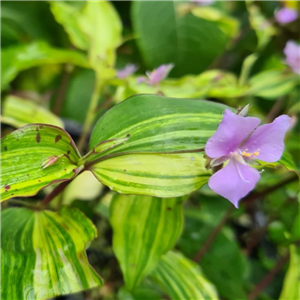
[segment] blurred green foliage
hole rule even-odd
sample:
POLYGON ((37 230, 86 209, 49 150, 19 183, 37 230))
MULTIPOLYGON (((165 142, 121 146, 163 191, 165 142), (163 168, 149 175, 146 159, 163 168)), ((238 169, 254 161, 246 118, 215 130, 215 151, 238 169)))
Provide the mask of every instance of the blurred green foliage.
MULTIPOLYGON (((188 196, 182 205, 176 206, 173 199, 155 199, 150 206, 151 196, 119 196, 83 174, 79 183, 74 182, 51 202, 49 206, 59 221, 54 227, 64 234, 67 226, 59 212, 63 203, 75 209, 69 211, 76 215, 75 228, 87 224, 83 234, 86 241, 93 238, 97 228, 98 236, 88 245, 87 254, 90 263, 104 281, 104 287, 88 279, 80 286, 64 288, 46 295, 50 297, 76 292, 81 293, 58 297, 59 299, 150 300, 174 299, 275 300, 295 300, 300 298, 300 262, 299 243, 300 237, 299 194, 300 146, 300 94, 299 75, 294 73, 286 63, 283 51, 288 40, 300 43, 299 18, 290 24, 279 24, 274 18, 274 12, 284 6, 299 10, 299 1, 218 1, 204 6, 194 1, 117 1, 113 2, 65 1, 1 1, 1 45, 2 135, 6 136, 16 128, 29 123, 46 123, 64 127, 77 143, 84 131, 89 133, 99 117, 129 96, 146 93, 162 95, 175 98, 192 98, 197 102, 205 99, 230 106, 235 109, 251 104, 249 115, 258 116, 265 124, 282 114, 291 115, 293 124, 287 134, 284 155, 278 163, 257 165, 262 172, 257 188, 241 201, 239 209, 234 210, 228 201, 215 194, 206 186, 188 196), (145 83, 137 83, 137 78, 167 62, 175 65, 170 75, 157 86, 149 86, 145 83), (117 71, 129 63, 137 64, 139 70, 125 79, 117 78, 117 71), (161 206, 155 206, 155 201, 161 201, 161 206)), ((20 237, 23 230, 30 228, 22 225, 29 217, 29 210, 19 214, 12 224, 7 217, 15 206, 36 206, 43 197, 49 195, 53 189, 48 187, 35 196, 24 200, 15 198, 3 204, 2 227, 2 251, 7 247, 23 247, 22 243, 15 243, 14 235, 20 237), (10 236, 6 231, 10 227, 10 236)), ((1 299, 10 300, 8 296, 23 290, 21 285, 8 292, 7 287, 16 287, 17 279, 34 272, 35 267, 28 265, 23 274, 13 267, 13 259, 9 257, 2 270, 2 277, 10 280, 1 299)), ((117 113, 106 125, 105 135, 118 126, 119 118, 117 113)), ((73 248, 77 241, 70 242, 78 232, 69 237, 70 256, 78 254, 73 248)), ((43 157, 42 148, 36 148, 36 153, 43 157)), ((26 290, 24 298, 35 298, 26 290)), ((132 119, 139 111, 130 109, 132 119)), ((62 162, 68 166, 70 162, 64 157, 62 162)), ((20 162, 16 159, 11 165, 17 166, 20 162)), ((83 267, 91 272, 86 261, 83 267)), ((50 236, 56 230, 49 228, 50 236)), ((92 136, 91 144, 97 144, 92 136)), ((32 250, 32 244, 24 245, 32 250)), ((19 150, 20 157, 26 152, 19 150)), ((83 149, 88 150, 88 145, 84 144, 83 149)))

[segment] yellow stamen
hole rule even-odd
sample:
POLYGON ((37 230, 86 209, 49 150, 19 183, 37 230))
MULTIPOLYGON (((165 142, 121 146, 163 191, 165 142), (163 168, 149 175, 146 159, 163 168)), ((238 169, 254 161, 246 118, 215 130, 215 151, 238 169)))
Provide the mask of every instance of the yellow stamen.
POLYGON ((248 152, 247 153, 248 149, 244 149, 246 150, 242 151, 241 155, 248 158, 252 156, 258 156, 259 154, 260 149, 257 149, 257 151, 253 152, 254 153, 248 152))

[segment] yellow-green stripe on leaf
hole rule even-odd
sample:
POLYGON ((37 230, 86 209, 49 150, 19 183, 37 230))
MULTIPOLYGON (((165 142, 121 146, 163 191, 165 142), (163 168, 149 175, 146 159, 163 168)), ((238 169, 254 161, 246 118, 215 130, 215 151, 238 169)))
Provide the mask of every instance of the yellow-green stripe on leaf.
POLYGON ((103 141, 119 138, 129 137, 126 142, 99 154, 98 157, 113 153, 160 152, 166 152, 180 150, 192 150, 204 147, 208 138, 212 136, 222 118, 226 106, 220 104, 202 100, 169 98, 155 95, 137 95, 131 97, 115 106, 110 110, 98 121, 93 130, 90 142, 90 151, 103 141))
POLYGON ((34 212, 24 208, 9 208, 2 211, 1 224, 1 299, 4 300, 20 299, 24 300, 47 299, 60 295, 68 294, 103 285, 102 279, 99 276, 89 264, 85 252, 86 244, 96 237, 96 230, 91 221, 84 216, 79 210, 63 207, 60 212, 42 211, 36 211, 34 212))
POLYGON ((217 300, 219 299, 215 288, 203 275, 199 266, 185 257, 181 253, 170 251, 163 256, 159 262, 157 267, 151 274, 151 278, 159 284, 160 286, 172 300, 185 299, 217 300))
POLYGON ((98 179, 113 190, 126 194, 141 194, 160 197, 176 197, 184 195, 196 190, 206 183, 210 174, 205 168, 205 160, 202 152, 207 140, 216 130, 226 106, 202 100, 168 98, 155 95, 136 95, 120 103, 107 112, 96 124, 91 137, 90 148, 93 153, 87 159, 89 167, 98 179), (124 139, 124 137, 129 138, 122 143, 98 153, 94 150, 105 141, 116 139, 124 139))
POLYGON ((14 197, 22 197, 35 195, 41 189, 52 183, 65 181, 74 177, 78 170, 78 162, 80 155, 72 139, 67 132, 58 127, 44 124, 32 124, 22 127, 1 139, 1 202, 14 197))
POLYGON ((181 232, 183 224, 182 203, 184 198, 173 198, 163 199, 145 196, 141 196, 131 195, 127 196, 123 195, 116 195, 113 199, 110 210, 110 220, 113 230, 113 249, 119 261, 123 274, 127 290, 133 290, 144 276, 154 269, 161 256, 173 247, 181 232))
POLYGON ((1 123, 5 123, 17 128, 24 126, 30 123, 40 123, 54 125, 59 127, 63 127, 63 123, 61 119, 45 108, 30 100, 11 95, 8 95, 4 100, 2 108, 1 119, 1 123))
POLYGON ((139 194, 160 197, 179 197, 190 193, 198 189, 204 184, 208 182, 210 172, 205 169, 205 159, 202 153, 172 154, 156 154, 132 154, 119 156, 105 160, 94 165, 91 170, 98 179, 100 181, 111 189, 119 193, 128 194, 139 194))

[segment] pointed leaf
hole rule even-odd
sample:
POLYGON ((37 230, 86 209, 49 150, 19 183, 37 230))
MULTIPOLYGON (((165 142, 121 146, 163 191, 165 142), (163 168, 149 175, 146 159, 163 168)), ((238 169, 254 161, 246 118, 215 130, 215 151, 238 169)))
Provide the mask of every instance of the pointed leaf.
POLYGON ((127 289, 132 291, 143 277, 149 273, 156 265, 163 254, 173 247, 180 234, 183 225, 182 204, 183 198, 162 199, 143 196, 129 195, 131 196, 116 195, 111 205, 110 216, 110 221, 113 228, 113 249, 120 263, 127 289))
POLYGON ((199 266, 182 255, 181 253, 170 251, 162 257, 156 269, 152 272, 151 276, 165 291, 171 298, 172 300, 183 299, 196 299, 215 300, 219 299, 215 288, 203 275, 199 266))
POLYGON ((78 170, 78 162, 80 155, 72 139, 67 132, 58 127, 44 124, 31 124, 23 127, 2 138, 1 143, 1 201, 16 197, 33 196, 41 189, 52 183, 68 180, 75 176, 78 170), (58 159, 45 168, 46 162, 58 155, 58 159))
POLYGON ((300 268, 299 270, 300 262, 300 250, 299 246, 292 245, 291 247, 290 245, 290 264, 285 277, 284 281, 283 288, 280 295, 279 300, 294 299, 300 299, 300 268))
POLYGON ((160 197, 175 197, 187 194, 197 189, 207 182, 209 173, 205 168, 204 151, 199 149, 204 147, 208 138, 212 136, 222 118, 225 106, 211 102, 186 99, 167 98, 154 95, 136 95, 117 105, 105 114, 97 123, 92 133, 90 144, 90 150, 100 143, 107 140, 128 137, 128 140, 121 144, 100 153, 95 153, 87 159, 90 163, 89 168, 102 183, 121 193, 142 194, 160 197))
POLYGON ((1 122, 13 126, 17 128, 21 127, 30 123, 40 123, 53 125, 64 128, 63 122, 55 115, 45 108, 30 100, 11 95, 5 98, 3 103, 1 117, 1 122))
POLYGON ((115 50, 121 43, 121 34, 122 28, 120 19, 112 4, 107 1, 86 1, 83 7, 78 8, 68 4, 54 1, 56 2, 51 2, 51 9, 56 19, 65 29, 74 45, 81 49, 89 51, 89 61, 93 68, 99 73, 101 73, 101 77, 102 81, 106 77, 114 77, 114 72, 113 68, 115 61, 115 50))
POLYGON ((136 152, 148 153, 167 152, 179 150, 194 150, 204 147, 208 138, 213 134, 222 118, 224 112, 227 107, 224 105, 203 100, 170 98, 154 95, 135 95, 120 103, 107 112, 97 123, 94 128, 91 136, 90 145, 90 149, 92 149, 101 142, 112 139, 130 137, 125 143, 111 149, 98 155, 98 157, 113 153, 138 153, 136 152))
POLYGON ((102 285, 102 281, 99 276, 89 264, 85 252, 86 244, 97 236, 96 230, 91 221, 84 216, 79 210, 63 207, 59 213, 50 211, 36 211, 34 212, 24 208, 9 208, 2 211, 1 218, 1 300, 23 299, 25 300, 48 299, 60 295, 72 293, 102 285))
POLYGON ((1 84, 1 88, 2 90, 6 88, 10 81, 12 81, 18 74, 20 72, 27 69, 47 64, 55 64, 68 63, 76 65, 87 68, 89 68, 89 65, 85 57, 81 53, 74 51, 62 49, 54 48, 44 42, 35 42, 30 44, 24 45, 20 45, 7 48, 3 49, 1 55, 1 73, 2 77, 1 84))
POLYGON ((108 159, 98 163, 92 167, 92 171, 97 178, 105 185, 119 193, 128 194, 136 194, 149 195, 159 197, 176 197, 188 194, 198 189, 204 184, 208 182, 211 172, 205 169, 206 160, 201 153, 192 153, 190 154, 138 154, 124 155, 108 159))
POLYGON ((205 70, 224 49, 229 38, 224 34, 216 23, 199 18, 190 13, 180 13, 180 7, 183 1, 136 1, 132 3, 132 20, 134 29, 138 36, 137 43, 145 61, 149 69, 153 69, 162 64, 167 63, 174 63, 175 67, 171 73, 177 76, 181 76, 187 74, 196 74, 205 70))

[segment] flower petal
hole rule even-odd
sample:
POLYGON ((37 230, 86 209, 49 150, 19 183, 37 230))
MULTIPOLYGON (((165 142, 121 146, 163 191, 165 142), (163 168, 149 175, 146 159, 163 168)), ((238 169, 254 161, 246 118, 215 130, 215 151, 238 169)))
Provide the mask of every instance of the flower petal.
POLYGON ((229 163, 222 169, 211 176, 208 184, 211 189, 218 194, 232 202, 235 207, 238 207, 238 203, 240 199, 247 195, 255 186, 260 177, 259 172, 255 169, 251 167, 246 164, 239 164, 235 159, 230 159, 229 163))
POLYGON ((243 145, 240 150, 249 149, 246 151, 252 153, 258 150, 259 154, 255 157, 258 159, 267 162, 274 162, 280 159, 282 155, 284 148, 284 137, 286 133, 290 126, 291 118, 286 115, 282 115, 275 119, 272 123, 260 126, 255 130, 249 138, 243 145))
POLYGON ((275 13, 275 18, 278 23, 282 24, 286 24, 292 22, 298 18, 298 14, 297 10, 292 9, 287 7, 283 7, 285 8, 282 8, 275 13))
POLYGON ((252 117, 243 117, 235 114, 226 108, 223 119, 219 125, 217 130, 211 138, 209 138, 206 144, 205 149, 207 155, 212 158, 215 158, 223 156, 228 156, 230 153, 235 151, 241 142, 245 140, 252 131, 259 125, 260 121, 258 118, 252 117))
POLYGON ((150 80, 150 84, 155 85, 159 83, 168 76, 169 73, 174 66, 174 64, 164 64, 155 69, 150 73, 151 72, 146 72, 146 74, 149 78, 150 80))
POLYGON ((132 74, 138 69, 136 65, 132 64, 128 64, 122 69, 118 69, 117 72, 117 76, 119 79, 123 79, 131 75, 132 74))

